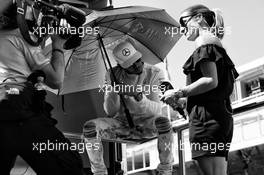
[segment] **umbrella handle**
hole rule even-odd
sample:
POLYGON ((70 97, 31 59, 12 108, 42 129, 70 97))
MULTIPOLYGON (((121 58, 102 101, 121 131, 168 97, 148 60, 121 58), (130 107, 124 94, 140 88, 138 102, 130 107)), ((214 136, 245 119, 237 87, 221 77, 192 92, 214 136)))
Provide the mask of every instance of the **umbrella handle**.
MULTIPOLYGON (((126 116, 129 126, 131 129, 135 127, 134 124, 134 123, 131 116, 129 109, 128 109, 124 99, 124 96, 120 94, 120 99, 122 104, 124 108, 124 113, 125 111, 126 116)), ((101 36, 100 35, 99 33, 98 35, 99 43, 102 47, 108 63, 110 68, 111 73, 113 76, 114 82, 118 83, 116 82, 118 82, 116 77, 113 71, 113 67, 112 66, 106 50, 104 46, 104 44, 101 36)))

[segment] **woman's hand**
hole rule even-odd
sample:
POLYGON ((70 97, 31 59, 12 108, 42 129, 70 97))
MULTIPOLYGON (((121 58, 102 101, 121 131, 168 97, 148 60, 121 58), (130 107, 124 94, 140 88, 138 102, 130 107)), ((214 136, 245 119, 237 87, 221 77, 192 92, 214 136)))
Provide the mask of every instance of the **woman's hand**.
POLYGON ((173 104, 176 103, 179 99, 183 97, 183 91, 179 89, 177 90, 173 89, 171 90, 167 90, 161 98, 161 101, 165 103, 171 105, 169 104, 173 104))
POLYGON ((187 104, 187 102, 186 98, 179 98, 177 101, 169 105, 173 108, 173 110, 177 111, 180 107, 180 109, 185 109, 187 104))
POLYGON ((174 96, 175 94, 175 90, 173 89, 171 90, 167 90, 161 98, 160 100, 165 103, 171 105, 169 104, 173 104, 176 100, 177 101, 176 97, 174 96))

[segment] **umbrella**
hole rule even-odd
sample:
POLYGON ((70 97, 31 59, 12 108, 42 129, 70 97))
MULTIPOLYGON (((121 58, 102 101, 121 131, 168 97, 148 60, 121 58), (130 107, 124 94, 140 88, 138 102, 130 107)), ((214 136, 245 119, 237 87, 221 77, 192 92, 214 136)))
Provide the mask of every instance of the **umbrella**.
POLYGON ((143 54, 143 61, 153 65, 163 61, 169 52, 180 38, 181 36, 180 32, 172 34, 172 32, 168 32, 168 29, 179 29, 180 25, 162 9, 139 6, 129 6, 131 7, 126 7, 103 11, 94 11, 87 16, 84 27, 89 29, 91 33, 86 34, 84 37, 81 45, 68 54, 66 61, 66 74, 63 88, 61 89, 60 94, 64 94, 97 88, 103 85, 106 65, 103 58, 109 58, 111 64, 115 65, 116 63, 113 58, 112 49, 119 43, 129 38, 134 44, 135 48, 143 54))
MULTIPOLYGON (((83 38, 81 45, 68 54, 66 68, 66 72, 64 85, 59 94, 65 94, 90 89, 97 88, 103 85, 103 81, 106 68, 109 67, 112 71, 112 65, 115 64, 112 53, 113 48, 119 43, 128 39, 132 41, 136 49, 142 53, 144 62, 151 64, 155 64, 163 61, 169 52, 180 38, 181 36, 180 32, 173 33, 167 32, 180 28, 180 25, 170 16, 162 9, 140 6, 129 6, 120 8, 102 11, 89 11, 89 15, 87 15, 84 27, 90 31, 83 38)), ((126 110, 124 102, 123 104, 126 110)), ((121 102, 123 101, 121 97, 121 102)))

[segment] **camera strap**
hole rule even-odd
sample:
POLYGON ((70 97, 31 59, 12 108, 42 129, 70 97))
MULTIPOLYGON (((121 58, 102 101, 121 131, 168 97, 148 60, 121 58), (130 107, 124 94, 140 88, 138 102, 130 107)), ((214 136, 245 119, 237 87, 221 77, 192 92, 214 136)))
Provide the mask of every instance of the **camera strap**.
POLYGON ((23 37, 30 45, 35 46, 39 46, 42 40, 42 38, 37 37, 37 40, 35 41, 33 41, 31 37, 29 32, 30 32, 27 22, 25 18, 27 10, 27 7, 31 5, 26 1, 28 0, 16 0, 17 4, 17 20, 18 26, 23 37))

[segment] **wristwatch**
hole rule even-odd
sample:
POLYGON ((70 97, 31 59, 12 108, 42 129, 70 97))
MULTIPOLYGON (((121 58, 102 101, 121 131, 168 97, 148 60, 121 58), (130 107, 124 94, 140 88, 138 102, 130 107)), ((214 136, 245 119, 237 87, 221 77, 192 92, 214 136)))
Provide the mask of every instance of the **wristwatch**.
POLYGON ((143 99, 143 94, 144 93, 140 92, 138 93, 134 96, 134 99, 139 102, 140 101, 143 99))

